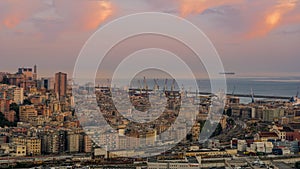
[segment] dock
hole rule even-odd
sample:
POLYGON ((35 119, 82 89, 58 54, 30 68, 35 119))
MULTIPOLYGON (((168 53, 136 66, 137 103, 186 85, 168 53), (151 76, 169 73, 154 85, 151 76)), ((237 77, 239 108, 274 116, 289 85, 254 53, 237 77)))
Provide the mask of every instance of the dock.
MULTIPOLYGON (((292 97, 283 96, 279 96, 263 95, 253 95, 254 98, 270 99, 275 99, 290 100, 291 98, 292 97)), ((237 97, 252 98, 252 95, 250 94, 225 94, 228 96, 237 97)), ((200 92, 197 94, 202 95, 213 95, 212 93, 208 92, 200 92)), ((196 92, 192 93, 195 94, 196 94, 196 92)))

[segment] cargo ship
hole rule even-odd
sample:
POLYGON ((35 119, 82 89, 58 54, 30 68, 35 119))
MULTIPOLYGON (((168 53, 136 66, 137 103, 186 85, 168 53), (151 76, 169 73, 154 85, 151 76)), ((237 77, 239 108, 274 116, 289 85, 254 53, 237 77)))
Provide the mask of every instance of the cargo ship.
POLYGON ((231 75, 235 75, 235 72, 221 72, 218 74, 231 75))

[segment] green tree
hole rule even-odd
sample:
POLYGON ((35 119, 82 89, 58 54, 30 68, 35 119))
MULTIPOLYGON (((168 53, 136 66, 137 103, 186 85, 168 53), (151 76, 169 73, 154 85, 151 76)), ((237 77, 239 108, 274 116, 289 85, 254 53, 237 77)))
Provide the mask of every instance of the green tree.
POLYGON ((1 83, 4 84, 9 84, 9 80, 6 75, 4 78, 3 76, 3 79, 1 83))
POLYGON ((186 135, 186 140, 190 141, 191 143, 192 139, 192 134, 190 133, 186 135))
POLYGON ((3 127, 8 126, 9 127, 14 126, 14 123, 12 123, 7 120, 2 112, 0 112, 0 127, 3 127))
POLYGON ((214 137, 220 135, 222 132, 222 127, 220 123, 218 123, 217 127, 211 136, 212 137, 214 137))
POLYGON ((230 107, 228 110, 227 108, 226 115, 230 117, 232 116, 232 109, 230 107))
POLYGON ((14 120, 18 122, 19 120, 19 105, 15 103, 11 103, 13 104, 10 104, 10 110, 12 110, 16 112, 16 120, 14 120))
POLYGON ((235 125, 235 121, 233 119, 229 118, 228 120, 227 118, 227 123, 230 125, 235 125))
POLYGON ((32 103, 29 99, 25 99, 23 102, 23 105, 32 105, 32 103))

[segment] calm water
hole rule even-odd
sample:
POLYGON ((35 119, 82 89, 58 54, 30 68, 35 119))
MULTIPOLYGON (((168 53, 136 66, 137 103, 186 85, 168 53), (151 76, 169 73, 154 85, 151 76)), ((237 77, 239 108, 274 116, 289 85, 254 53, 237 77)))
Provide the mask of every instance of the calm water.
MULTIPOLYGON (((228 93, 232 93, 234 89, 234 93, 239 94, 249 94, 251 93, 251 89, 253 90, 254 94, 258 95, 279 96, 284 96, 291 97, 296 95, 300 85, 300 77, 287 77, 283 78, 233 78, 227 79, 227 91, 228 93)), ((246 103, 251 101, 251 99, 249 98, 241 98, 241 102, 242 102, 246 103)), ((209 86, 209 84, 208 80, 202 82, 202 84, 209 86)))
MULTIPOLYGON (((227 79, 227 89, 228 93, 232 93, 234 89, 236 91, 233 93, 242 94, 247 94, 251 93, 251 89, 252 87, 254 93, 260 95, 264 95, 285 96, 295 96, 299 87, 300 87, 300 77, 298 78, 293 77, 295 78, 289 77, 291 78, 231 78, 227 79)), ((200 90, 201 88, 205 90, 209 89, 209 80, 199 80, 200 82, 200 90)))
MULTIPOLYGON (((235 93, 242 94, 247 94, 251 93, 251 87, 255 94, 263 95, 294 96, 297 92, 297 91, 300 86, 300 77, 289 77, 271 78, 266 77, 262 78, 227 78, 227 92, 232 93, 235 89, 235 93)), ((201 92, 206 92, 210 91, 210 83, 209 79, 198 79, 198 86, 201 92)), ((185 90, 195 90, 192 84, 192 80, 187 80, 179 79, 177 82, 176 88, 181 87, 183 80, 186 84, 190 84, 192 85, 185 86, 185 90)), ((128 86, 125 80, 119 80, 114 84, 118 87, 128 86)), ((152 88, 154 84, 154 81, 148 79, 147 82, 149 88, 152 88)), ((161 79, 157 81, 161 89, 164 85, 164 80, 161 79)), ((139 86, 136 79, 132 84, 132 86, 139 86)), ((167 84, 169 89, 172 82, 170 79, 167 84)), ((142 86, 144 81, 140 80, 140 82, 142 86)))
MULTIPOLYGON (((269 77, 257 78, 227 78, 227 93, 232 93, 234 89, 234 94, 250 94, 252 89, 255 95, 260 95, 281 96, 285 96, 290 97, 295 96, 300 86, 300 77, 269 77)), ((188 80, 178 79, 175 88, 177 89, 182 87, 183 80, 187 86, 184 86, 184 89, 188 91, 196 91, 196 87, 192 85, 194 84, 192 80, 188 80)), ((210 92, 210 79, 199 79, 197 81, 199 90, 202 92, 210 92)), ((129 86, 126 80, 119 80, 114 82, 115 87, 122 87, 129 86)), ((143 85, 143 81, 141 78, 139 84, 137 80, 132 81, 131 86, 138 87, 143 85)), ((154 85, 154 80, 147 79, 147 84, 151 90, 154 85)), ((157 81, 157 82, 161 90, 164 86, 165 80, 161 79, 157 81)), ((168 88, 171 89, 172 80, 169 80, 167 84, 168 88)), ((98 83, 101 84, 101 82, 98 83)))

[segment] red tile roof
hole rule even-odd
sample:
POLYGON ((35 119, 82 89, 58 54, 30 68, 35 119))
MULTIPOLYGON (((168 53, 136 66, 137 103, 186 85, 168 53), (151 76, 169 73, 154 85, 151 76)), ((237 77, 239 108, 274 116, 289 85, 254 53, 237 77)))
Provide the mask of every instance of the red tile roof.
POLYGON ((261 137, 278 137, 278 135, 274 132, 260 132, 259 135, 261 137))

